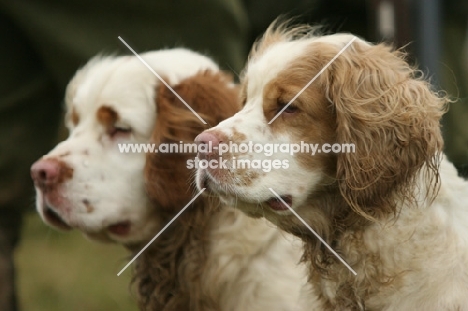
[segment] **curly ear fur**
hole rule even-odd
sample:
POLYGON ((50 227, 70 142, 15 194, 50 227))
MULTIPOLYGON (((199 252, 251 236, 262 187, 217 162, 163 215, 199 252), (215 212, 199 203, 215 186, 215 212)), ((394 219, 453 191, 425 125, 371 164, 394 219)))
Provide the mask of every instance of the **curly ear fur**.
MULTIPOLYGON (((211 216, 216 212, 217 202, 204 199, 199 199, 182 214, 173 225, 172 225, 139 256, 135 264, 132 282, 136 293, 139 309, 146 311, 176 311, 183 310, 206 311, 219 311, 215 297, 203 291, 203 278, 208 250, 207 237, 209 233, 211 216)), ((169 221, 174 215, 164 215, 165 222, 169 221)))
POLYGON ((398 213, 396 205, 403 200, 416 200, 412 186, 416 184, 417 172, 424 168, 429 185, 425 195, 430 199, 436 194, 439 183, 439 175, 438 170, 443 142, 440 129, 440 119, 445 110, 448 100, 431 90, 429 83, 423 80, 419 72, 410 67, 404 58, 404 54, 383 44, 373 46, 360 42, 355 42, 341 55, 335 61, 324 75, 328 98, 333 103, 336 115, 336 135, 338 143, 355 143, 355 153, 342 153, 337 158, 337 180, 340 192, 347 203, 354 211, 372 221, 390 213, 398 213))
MULTIPOLYGON (((140 255, 135 266, 133 280, 140 309, 147 311, 178 311, 183 310, 206 311, 215 311, 219 309, 213 297, 203 291, 203 273, 206 268, 206 259, 209 245, 208 240, 211 218, 216 211, 219 202, 213 198, 199 197, 169 228, 140 255)), ((230 77, 224 74, 206 71, 189 78, 172 87, 208 124, 204 125, 165 85, 158 85, 156 102, 157 106, 156 124, 150 141, 155 144, 177 142, 193 142, 195 137, 206 128, 213 126, 237 112, 241 108, 237 98, 237 88, 230 77)), ((154 153, 147 155, 145 173, 147 185, 147 193, 162 223, 166 223, 189 202, 195 190, 189 182, 193 172, 186 167, 186 160, 195 158, 195 154, 176 154, 154 153)))

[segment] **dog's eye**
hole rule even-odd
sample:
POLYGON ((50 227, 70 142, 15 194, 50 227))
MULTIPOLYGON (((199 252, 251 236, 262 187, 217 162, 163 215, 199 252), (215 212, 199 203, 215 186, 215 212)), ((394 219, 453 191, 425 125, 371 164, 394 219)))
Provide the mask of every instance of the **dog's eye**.
POLYGON ((294 106, 291 104, 290 106, 289 104, 283 112, 286 113, 290 114, 298 112, 298 108, 295 106, 294 106))
POLYGON ((110 137, 115 138, 113 137, 121 136, 125 136, 130 134, 132 130, 131 129, 130 127, 123 127, 115 126, 111 128, 109 132, 110 137))
POLYGON ((277 110, 278 112, 282 111, 284 113, 288 114, 292 114, 298 112, 299 110, 296 105, 295 107, 292 103, 288 105, 289 102, 285 102, 280 99, 278 99, 277 102, 277 106, 278 106, 277 110), (284 110, 285 106, 287 106, 286 109, 285 108, 284 110))

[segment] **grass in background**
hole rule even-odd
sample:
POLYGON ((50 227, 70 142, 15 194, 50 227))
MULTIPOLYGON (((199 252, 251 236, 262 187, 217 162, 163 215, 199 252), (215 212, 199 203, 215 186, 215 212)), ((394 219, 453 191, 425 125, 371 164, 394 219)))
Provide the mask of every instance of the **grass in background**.
POLYGON ((21 242, 16 252, 15 257, 17 269, 17 286, 21 311, 117 311, 121 310, 130 311, 137 310, 135 301, 131 295, 129 287, 130 282, 131 266, 119 278, 117 274, 124 265, 130 260, 129 255, 122 246, 110 244, 101 244, 87 240, 78 232, 64 233, 53 230, 44 225, 36 213, 26 213, 21 242))

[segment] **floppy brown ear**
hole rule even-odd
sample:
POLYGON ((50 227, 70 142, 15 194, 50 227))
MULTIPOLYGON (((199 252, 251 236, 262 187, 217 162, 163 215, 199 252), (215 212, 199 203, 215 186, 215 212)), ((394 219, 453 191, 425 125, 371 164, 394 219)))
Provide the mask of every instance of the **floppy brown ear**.
MULTIPOLYGON (((185 102, 208 123, 204 125, 166 85, 160 84, 157 88, 155 101, 157 106, 156 121, 152 136, 151 142, 157 144, 166 143, 193 142, 196 136, 204 130, 217 124, 240 110, 237 87, 233 84, 231 76, 220 72, 203 71, 171 87, 185 102)), ((187 160, 195 158, 196 153, 153 153, 147 155, 145 172, 148 196, 160 207, 169 209, 176 207, 181 208, 188 203, 195 191, 192 185, 193 171, 187 168, 187 160)))
POLYGON ((416 173, 423 168, 430 185, 425 195, 434 194, 438 188, 438 169, 443 142, 441 136, 439 120, 444 112, 447 100, 431 90, 429 83, 418 77, 418 73, 407 64, 402 53, 382 44, 373 46, 360 42, 355 42, 331 65, 325 76, 327 94, 334 107, 336 114, 336 135, 338 143, 355 143, 355 153, 343 153, 338 155, 337 164, 337 180, 341 194, 347 202, 356 212, 369 219, 376 219, 385 214, 398 212, 395 205, 396 200, 414 200, 414 188, 410 185, 415 185, 416 173))

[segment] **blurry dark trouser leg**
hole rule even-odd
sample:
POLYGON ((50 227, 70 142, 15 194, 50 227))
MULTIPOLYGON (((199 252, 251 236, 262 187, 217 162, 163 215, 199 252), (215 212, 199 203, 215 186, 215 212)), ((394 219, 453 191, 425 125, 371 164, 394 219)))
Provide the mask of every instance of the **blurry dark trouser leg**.
POLYGON ((12 311, 17 309, 18 304, 16 300, 15 287, 14 251, 19 242, 22 215, 27 208, 33 206, 33 189, 29 171, 30 165, 50 148, 56 135, 58 119, 60 112, 60 101, 53 83, 41 65, 41 60, 35 54, 28 41, 0 9, 0 37, 2 41, 0 48, 0 311, 12 311))
POLYGON ((12 209, 0 209, 0 310, 3 311, 17 310, 17 301, 15 293, 15 273, 13 256, 15 247, 19 239, 21 223, 22 213, 15 211, 12 209))
POLYGON ((54 95, 48 95, 49 92, 54 92, 53 88, 43 83, 39 83, 40 88, 36 90, 32 89, 34 97, 20 102, 27 105, 20 105, 19 109, 5 109, 8 111, 0 111, 0 176, 3 176, 0 180, 0 236, 1 242, 0 261, 8 270, 0 269, 0 295, 0 311, 16 310, 2 306, 2 299, 12 300, 14 296, 13 291, 10 298, 4 298, 10 290, 3 292, 2 288, 10 288, 14 289, 12 259, 13 251, 19 240, 21 217, 26 209, 33 206, 33 200, 32 183, 29 176, 29 169, 32 163, 50 148, 56 135, 60 110, 58 106, 59 98, 53 99, 54 95), (11 282, 9 286, 3 282, 11 282), (3 277, 4 271, 7 276, 3 277))

